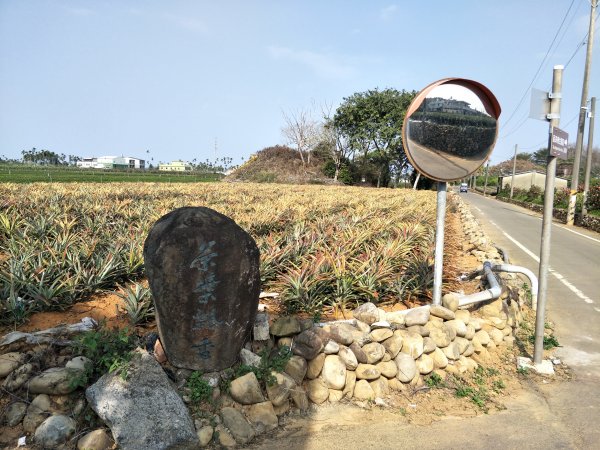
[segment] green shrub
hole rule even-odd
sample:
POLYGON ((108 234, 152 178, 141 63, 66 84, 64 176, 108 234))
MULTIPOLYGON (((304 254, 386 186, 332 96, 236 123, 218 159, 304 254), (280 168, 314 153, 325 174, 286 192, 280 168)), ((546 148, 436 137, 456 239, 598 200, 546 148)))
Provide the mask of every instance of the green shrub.
POLYGON ((190 397, 193 402, 198 403, 206 402, 212 399, 213 388, 206 380, 202 379, 202 372, 194 371, 190 376, 187 381, 187 386, 190 390, 190 397))
POLYGON ((557 188, 555 189, 554 200, 554 207, 563 209, 568 207, 568 205, 570 194, 570 190, 567 188, 557 188))
POLYGON ((254 372, 258 381, 266 385, 272 385, 277 381, 271 372, 282 372, 292 356, 291 350, 288 346, 283 346, 270 353, 266 350, 261 353, 261 361, 258 367, 250 366, 242 364, 234 371, 233 378, 236 378, 244 375, 250 372, 254 372))
POLYGON ((425 383, 430 387, 433 388, 442 387, 444 383, 441 377, 441 376, 436 373, 432 373, 430 376, 425 379, 425 383))
POLYGON ((532 185, 527 192, 527 199, 529 202, 536 203, 540 204, 543 203, 543 191, 541 187, 534 185, 532 185))
MULTIPOLYGON (((552 335, 544 335, 543 340, 543 347, 546 351, 553 348, 561 346, 560 345, 556 337, 552 335)), ((535 334, 530 334, 528 338, 528 339, 531 344, 535 344, 535 334)))
POLYGON ((589 187, 588 195, 586 201, 586 208, 589 210, 600 210, 600 185, 599 185, 589 187))
POLYGON ((86 374, 87 382, 94 381, 107 372, 118 372, 125 378, 127 366, 132 356, 132 350, 136 348, 139 338, 126 328, 121 330, 117 330, 106 328, 103 324, 96 330, 92 330, 84 333, 77 338, 74 349, 77 354, 87 357, 92 361, 92 365, 86 374))

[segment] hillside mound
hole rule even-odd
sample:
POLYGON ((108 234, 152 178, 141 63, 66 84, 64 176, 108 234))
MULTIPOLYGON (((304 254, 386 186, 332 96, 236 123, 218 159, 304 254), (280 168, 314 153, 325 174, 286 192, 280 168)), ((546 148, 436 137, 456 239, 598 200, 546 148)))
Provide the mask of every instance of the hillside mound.
POLYGON ((242 165, 224 180, 229 181, 267 182, 278 183, 303 184, 335 184, 333 180, 325 175, 322 170, 324 159, 311 154, 310 163, 305 155, 306 164, 304 164, 298 152, 286 146, 277 145, 263 149, 252 155, 249 160, 242 165))

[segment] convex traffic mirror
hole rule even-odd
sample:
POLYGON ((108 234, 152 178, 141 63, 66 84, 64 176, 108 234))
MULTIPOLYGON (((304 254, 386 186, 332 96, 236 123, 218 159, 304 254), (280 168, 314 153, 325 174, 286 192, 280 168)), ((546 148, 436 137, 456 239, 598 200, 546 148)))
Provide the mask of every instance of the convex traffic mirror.
POLYGON ((403 125, 403 138, 405 150, 409 161, 417 171, 430 178, 439 181, 453 181, 468 177, 484 164, 489 157, 496 141, 500 111, 500 106, 491 91, 478 82, 457 78, 448 78, 433 83, 421 91, 415 98, 409 107, 403 125))

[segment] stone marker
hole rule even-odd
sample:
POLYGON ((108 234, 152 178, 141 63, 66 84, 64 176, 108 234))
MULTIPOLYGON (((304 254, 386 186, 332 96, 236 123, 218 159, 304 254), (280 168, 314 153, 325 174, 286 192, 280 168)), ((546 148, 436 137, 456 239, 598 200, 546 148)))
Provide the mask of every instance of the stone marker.
POLYGON ((152 228, 144 244, 145 267, 154 299, 160 339, 170 363, 177 367, 207 371, 219 371, 234 364, 245 341, 249 339, 254 323, 258 305, 260 287, 259 264, 259 252, 254 240, 231 219, 213 210, 203 207, 186 207, 177 209, 159 219, 152 228))

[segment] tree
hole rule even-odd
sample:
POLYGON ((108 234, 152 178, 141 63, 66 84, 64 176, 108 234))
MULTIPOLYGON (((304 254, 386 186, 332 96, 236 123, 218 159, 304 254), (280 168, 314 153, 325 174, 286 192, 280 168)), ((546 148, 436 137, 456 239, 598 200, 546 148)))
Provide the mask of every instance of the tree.
POLYGON ((285 121, 285 125, 282 129, 282 133, 286 139, 286 143, 290 145, 298 151, 304 167, 310 163, 311 155, 312 150, 316 147, 320 140, 322 132, 322 124, 312 118, 310 110, 300 109, 289 114, 282 112, 285 121))
POLYGON ((541 148, 534 152, 533 153, 531 159, 536 165, 545 167, 547 164, 548 150, 545 146, 545 148, 541 148))
POLYGON ((54 152, 47 150, 37 150, 35 147, 30 150, 24 150, 20 153, 22 154, 22 159, 24 163, 29 163, 45 165, 63 165, 67 164, 65 160, 66 160, 66 155, 62 154, 58 154, 54 152))
POLYGON ((338 181, 339 176, 342 166, 350 157, 353 154, 354 150, 347 140, 347 136, 345 136, 341 129, 337 126, 333 117, 331 105, 324 104, 322 107, 322 112, 325 123, 322 128, 321 141, 319 145, 326 150, 326 155, 330 158, 333 163, 334 169, 334 173, 333 177, 334 181, 338 181))
POLYGON ((402 171, 408 164, 402 141, 402 125, 407 110, 416 93, 388 88, 381 91, 377 89, 356 93, 349 97, 345 98, 336 111, 333 121, 338 132, 343 139, 342 145, 350 147, 352 153, 360 155, 363 169, 363 177, 369 163, 377 166, 377 186, 380 187, 384 178, 389 176, 393 171, 402 171))

